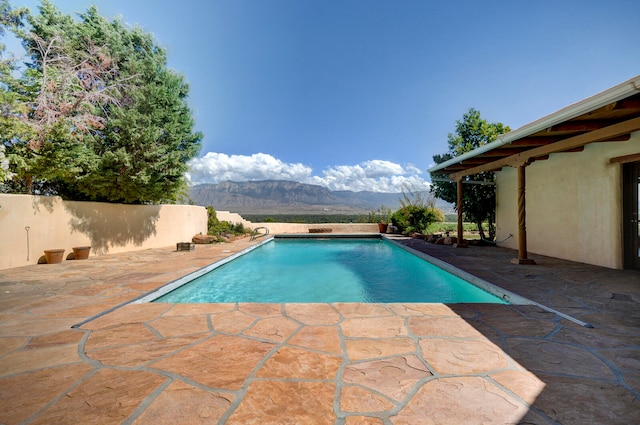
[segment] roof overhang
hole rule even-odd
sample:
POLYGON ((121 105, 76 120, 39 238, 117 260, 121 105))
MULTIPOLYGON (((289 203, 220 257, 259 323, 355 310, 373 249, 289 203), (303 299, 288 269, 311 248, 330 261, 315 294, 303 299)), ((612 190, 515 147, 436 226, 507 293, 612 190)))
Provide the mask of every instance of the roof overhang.
POLYGON ((493 142, 437 165, 429 169, 430 173, 447 175, 455 181, 467 176, 487 171, 495 171, 507 166, 517 166, 540 160, 547 159, 550 154, 560 152, 575 152, 583 150, 586 144, 597 142, 629 140, 631 133, 640 130, 640 75, 607 90, 569 106, 508 133, 501 135, 493 142))

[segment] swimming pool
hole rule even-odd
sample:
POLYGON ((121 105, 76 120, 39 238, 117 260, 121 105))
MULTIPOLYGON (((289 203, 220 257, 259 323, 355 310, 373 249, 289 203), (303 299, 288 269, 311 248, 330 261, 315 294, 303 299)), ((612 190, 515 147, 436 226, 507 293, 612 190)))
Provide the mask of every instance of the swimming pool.
POLYGON ((466 281, 383 239, 377 238, 355 239, 351 238, 277 239, 272 238, 250 252, 240 256, 186 283, 180 282, 168 287, 151 297, 153 302, 184 303, 215 303, 238 302, 283 303, 321 303, 344 302, 385 303, 507 303, 504 299, 466 281))

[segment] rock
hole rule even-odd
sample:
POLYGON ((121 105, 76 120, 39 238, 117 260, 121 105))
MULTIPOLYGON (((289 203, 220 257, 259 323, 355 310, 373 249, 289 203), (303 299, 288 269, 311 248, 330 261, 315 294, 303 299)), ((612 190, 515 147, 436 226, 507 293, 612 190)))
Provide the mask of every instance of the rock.
POLYGON ((217 237, 215 236, 199 234, 197 235, 196 235, 192 238, 192 242, 196 244, 209 244, 217 242, 217 237))
POLYGON ((445 245, 452 245, 456 243, 457 243, 457 237, 445 237, 443 243, 445 245))

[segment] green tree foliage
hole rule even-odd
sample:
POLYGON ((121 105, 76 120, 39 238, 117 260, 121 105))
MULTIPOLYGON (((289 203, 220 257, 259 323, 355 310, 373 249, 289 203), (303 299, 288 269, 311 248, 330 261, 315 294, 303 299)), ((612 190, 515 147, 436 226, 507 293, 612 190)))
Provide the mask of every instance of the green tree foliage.
POLYGON ((445 222, 446 218, 445 213, 441 210, 437 208, 433 208, 434 218, 434 222, 440 222, 438 223, 445 222))
MULTIPOLYGON (((456 132, 448 135, 448 151, 441 155, 434 155, 433 160, 438 164, 494 141, 499 135, 510 131, 509 127, 499 123, 489 123, 481 117, 480 112, 472 108, 460 120, 456 121, 456 132)), ((465 221, 475 223, 482 238, 485 239, 482 223, 487 221, 488 225, 489 239, 493 240, 495 236, 495 185, 466 184, 463 187, 464 201, 463 213, 465 221)), ((437 181, 437 178, 445 178, 449 176, 435 173, 431 175, 432 181, 431 191, 436 197, 452 203, 457 204, 457 183, 437 181)), ((492 171, 464 177, 466 181, 495 182, 495 175, 492 171)))
POLYGON ((35 189, 36 193, 58 194, 68 199, 132 203, 173 202, 180 197, 185 187, 186 162, 198 154, 202 134, 193 131, 193 119, 187 103, 188 87, 183 77, 167 67, 166 52, 154 42, 152 35, 139 28, 128 29, 120 20, 110 21, 100 16, 96 8, 91 7, 76 20, 59 12, 49 0, 43 0, 38 15, 27 15, 29 31, 15 29, 29 55, 26 69, 17 83, 2 78, 8 92, 22 95, 12 113, 12 133, 1 134, 14 173, 13 188, 35 189))
POLYGON ((5 149, 4 145, 0 145, 0 182, 1 182, 13 176, 9 171, 9 162, 4 153, 5 149))
MULTIPOLYGON (((20 94, 10 89, 16 86, 16 80, 13 75, 17 67, 16 61, 13 55, 7 54, 5 44, 0 42, 0 133, 3 139, 10 140, 25 130, 18 119, 16 112, 19 102, 22 98, 20 94)), ((22 21, 27 11, 25 8, 13 9, 7 0, 0 0, 0 37, 4 37, 7 31, 15 31, 22 25, 22 21)), ((10 171, 9 161, 5 154, 6 149, 4 144, 0 144, 0 183, 14 176, 10 171)))

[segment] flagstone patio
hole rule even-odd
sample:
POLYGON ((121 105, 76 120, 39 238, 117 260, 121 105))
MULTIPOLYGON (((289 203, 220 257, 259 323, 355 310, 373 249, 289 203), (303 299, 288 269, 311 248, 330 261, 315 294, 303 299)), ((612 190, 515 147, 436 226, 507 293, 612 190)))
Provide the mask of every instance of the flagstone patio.
POLYGON ((195 251, 176 251, 170 248, 101 256, 55 265, 36 265, 0 271, 0 424, 13 424, 412 424, 536 423, 543 424, 640 424, 640 273, 599 268, 535 255, 536 266, 513 265, 509 261, 514 251, 498 248, 457 249, 404 238, 402 242, 509 290, 592 324, 591 330, 534 306, 414 304, 127 304, 72 329, 74 325, 128 301, 152 289, 254 244, 245 238, 230 244, 198 246, 195 251))

